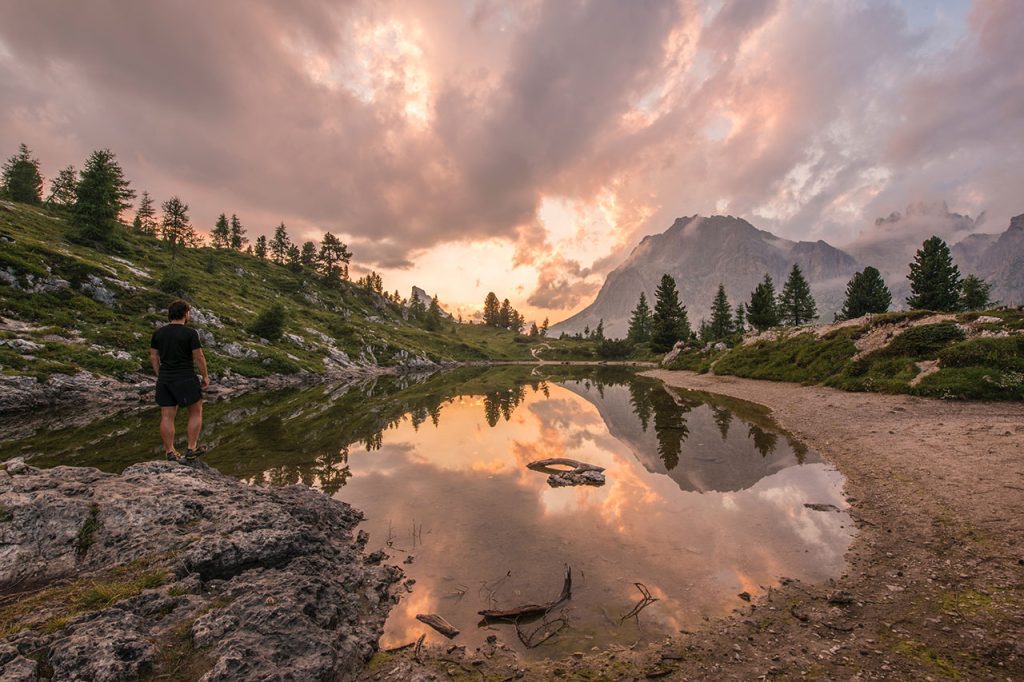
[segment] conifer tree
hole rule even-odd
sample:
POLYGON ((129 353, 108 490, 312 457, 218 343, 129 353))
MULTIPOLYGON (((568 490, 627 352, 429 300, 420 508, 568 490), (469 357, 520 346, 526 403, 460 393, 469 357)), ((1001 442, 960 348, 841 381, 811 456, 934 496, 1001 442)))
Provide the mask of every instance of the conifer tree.
POLYGON ((441 327, 442 313, 437 295, 435 295, 431 300, 426 312, 426 328, 430 331, 438 331, 441 327))
POLYGON ((296 273, 301 272, 303 266, 301 258, 301 251, 298 245, 294 244, 289 244, 286 258, 289 269, 296 273))
POLYGON ((651 336, 651 311, 646 299, 645 293, 641 291, 639 300, 637 305, 632 311, 627 334, 627 338, 636 343, 641 343, 649 341, 651 336))
POLYGON ((318 258, 321 271, 328 282, 335 284, 348 279, 348 267, 352 254, 344 243, 328 231, 324 236, 321 244, 318 258))
POLYGON ((540 336, 540 332, 537 323, 532 321, 528 334, 529 337, 534 338, 540 336))
POLYGON ((248 241, 245 235, 246 231, 237 216, 233 213, 230 223, 230 248, 240 251, 244 249, 248 241))
POLYGON ((170 244, 173 263, 179 246, 193 246, 198 243, 199 237, 192 226, 188 214, 189 206, 183 202, 178 197, 173 196, 162 204, 163 216, 161 226, 161 232, 164 239, 170 244))
POLYGON ((601 341, 605 340, 604 329, 603 318, 599 320, 599 321, 593 332, 592 337, 594 340, 601 341))
POLYGON ((745 306, 741 303, 736 305, 735 315, 734 328, 737 333, 742 334, 746 332, 746 327, 745 306))
POLYGON ((732 310, 730 305, 723 285, 720 284, 715 297, 713 301, 711 313, 711 320, 709 324, 709 332, 711 340, 720 340, 731 336, 733 332, 733 321, 732 310))
POLYGON ((135 197, 135 192, 131 190, 113 153, 106 149, 92 152, 86 163, 76 188, 76 201, 72 211, 71 222, 77 230, 79 238, 85 241, 102 244, 107 244, 112 240, 122 212, 131 207, 130 200, 135 197))
POLYGON ((318 260, 317 249, 315 242, 311 241, 307 241, 302 244, 300 259, 301 263, 304 267, 315 268, 318 260))
POLYGON ((987 309, 991 304, 991 284, 980 278, 972 274, 963 279, 960 305, 961 309, 970 311, 987 309))
POLYGON ((514 320, 513 310, 508 299, 507 298, 502 301, 498 316, 498 327, 504 329, 510 329, 514 320))
POLYGON ((288 250, 291 243, 287 234, 286 225, 282 222, 275 230, 274 236, 270 242, 270 250, 273 260, 279 264, 284 264, 287 259, 288 250))
POLYGON ((655 304, 652 318, 651 349, 657 352, 666 352, 671 349, 677 341, 686 340, 691 334, 686 309, 679 301, 676 286, 672 277, 666 273, 662 277, 655 293, 655 304))
POLYGON ((156 219, 156 213, 152 197, 145 191, 143 190, 133 223, 133 228, 136 232, 153 236, 157 236, 158 226, 156 219))
POLYGON ((500 325, 500 304, 496 296, 493 292, 489 292, 485 298, 483 313, 483 321, 486 326, 497 327, 500 325))
POLYGON ((794 264, 780 296, 778 305, 780 316, 785 323, 791 326, 797 326, 808 323, 817 317, 816 304, 811 293, 810 288, 798 265, 794 264))
POLYGON ((231 241, 231 233, 227 217, 223 212, 218 217, 214 228, 211 232, 211 245, 217 249, 229 248, 231 241))
POLYGON ((871 266, 867 266, 864 270, 856 273, 849 282, 846 289, 846 296, 843 307, 839 314, 842 319, 853 319, 871 313, 885 313, 889 308, 892 301, 891 293, 882 278, 879 271, 871 266))
POLYGON ((746 307, 746 315, 748 323, 758 331, 762 331, 778 325, 780 321, 776 300, 776 294, 773 281, 770 275, 766 273, 762 282, 758 284, 751 296, 751 301, 746 307))
POLYGON ((20 144, 18 153, 8 159, 3 166, 0 175, 0 195, 16 202, 38 205, 42 203, 42 186, 43 182, 39 167, 39 161, 31 156, 31 152, 25 144, 20 144))
POLYGON ((427 307, 423 300, 414 292, 410 300, 409 305, 410 316, 418 321, 424 320, 427 312, 427 307))
POLYGON ((50 193, 46 200, 46 204, 49 206, 68 209, 74 205, 76 197, 76 189, 78 181, 77 173, 72 165, 70 165, 59 171, 55 179, 51 182, 50 189, 50 193))
POLYGON ((267 238, 263 235, 259 235, 254 244, 253 253, 257 258, 265 260, 268 256, 268 247, 267 238))
POLYGON ((539 335, 542 337, 546 337, 548 332, 549 324, 549 318, 545 317, 539 329, 539 335))
POLYGON ((959 308, 962 287, 961 276, 946 242, 937 236, 933 236, 924 242, 921 249, 917 251, 914 261, 910 265, 909 279, 912 293, 905 301, 911 309, 917 309, 949 312, 959 308))

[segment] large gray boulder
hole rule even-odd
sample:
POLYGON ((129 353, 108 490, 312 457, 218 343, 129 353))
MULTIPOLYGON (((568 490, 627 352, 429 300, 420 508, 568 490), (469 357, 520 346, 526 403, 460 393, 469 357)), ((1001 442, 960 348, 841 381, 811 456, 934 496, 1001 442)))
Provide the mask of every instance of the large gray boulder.
POLYGON ((0 679, 41 679, 45 671, 62 680, 126 680, 150 673, 203 680, 346 679, 354 675, 374 651, 393 598, 390 587, 402 577, 397 567, 366 563, 361 555, 366 535, 353 536, 361 512, 304 486, 265 488, 247 485, 200 464, 149 462, 130 467, 118 476, 87 468, 61 467, 41 470, 11 459, 0 473, 0 590, 25 594, 4 612, 8 635, 0 643, 0 679))

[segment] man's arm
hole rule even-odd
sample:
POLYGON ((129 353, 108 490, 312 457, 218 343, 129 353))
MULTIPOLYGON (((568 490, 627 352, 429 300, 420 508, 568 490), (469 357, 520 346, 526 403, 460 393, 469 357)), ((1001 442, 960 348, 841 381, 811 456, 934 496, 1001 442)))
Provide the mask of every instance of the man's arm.
POLYGON ((202 348, 197 348, 192 351, 194 363, 202 377, 202 385, 205 390, 209 385, 208 369, 202 348))
POLYGON ((152 367, 155 375, 159 376, 159 369, 160 363, 157 349, 153 348, 150 348, 150 358, 152 367))

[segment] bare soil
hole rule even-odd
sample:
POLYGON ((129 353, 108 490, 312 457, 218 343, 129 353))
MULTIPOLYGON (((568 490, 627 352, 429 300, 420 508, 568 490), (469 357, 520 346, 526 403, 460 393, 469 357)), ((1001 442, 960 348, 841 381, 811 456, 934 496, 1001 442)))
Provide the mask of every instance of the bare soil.
POLYGON ((817 450, 845 475, 847 502, 860 530, 848 553, 846 574, 829 584, 809 585, 791 581, 767 589, 749 604, 739 599, 732 617, 707 623, 705 628, 644 649, 615 648, 582 652, 564 660, 527 663, 498 646, 470 652, 461 648, 413 650, 378 654, 360 679, 606 680, 683 679, 746 680, 769 679, 1024 680, 1024 406, 1020 403, 963 403, 893 395, 850 393, 832 389, 654 369, 646 374, 673 386, 715 392, 769 406, 778 424, 817 450))

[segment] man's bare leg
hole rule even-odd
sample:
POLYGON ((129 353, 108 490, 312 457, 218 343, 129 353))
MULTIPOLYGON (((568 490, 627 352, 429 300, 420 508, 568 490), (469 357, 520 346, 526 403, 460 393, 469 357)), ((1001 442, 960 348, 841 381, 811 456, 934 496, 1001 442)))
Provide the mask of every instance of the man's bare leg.
POLYGON ((178 407, 161 407, 160 433, 165 453, 174 451, 175 423, 175 418, 178 407))
POLYGON ((188 424, 187 428, 188 442, 188 449, 193 450, 197 448, 200 433, 202 425, 202 400, 188 406, 188 424))

